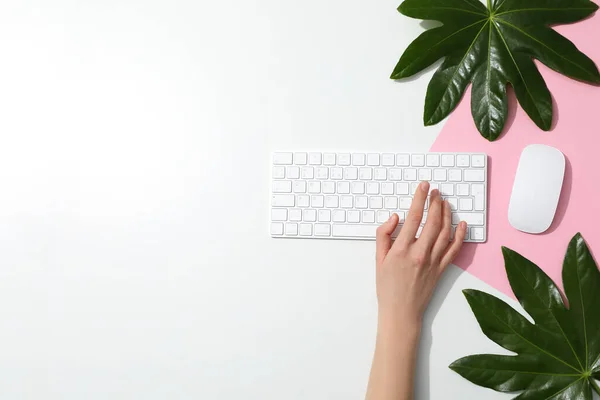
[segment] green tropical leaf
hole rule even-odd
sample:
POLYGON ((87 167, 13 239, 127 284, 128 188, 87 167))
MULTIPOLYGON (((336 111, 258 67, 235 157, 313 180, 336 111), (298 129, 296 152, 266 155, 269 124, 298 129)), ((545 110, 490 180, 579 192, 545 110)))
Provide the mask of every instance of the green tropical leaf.
POLYGON ((548 26, 577 22, 593 14, 599 7, 589 0, 500 0, 488 1, 488 8, 476 0, 405 0, 398 9, 402 14, 414 18, 439 21, 444 25, 426 31, 407 47, 391 76, 392 80, 413 76, 441 59, 445 60, 434 75, 428 87, 425 104, 424 125, 433 125, 447 117, 457 106, 469 84, 473 84, 471 107, 475 123, 482 136, 491 141, 496 140, 503 131, 508 114, 507 85, 511 84, 521 106, 535 123, 543 130, 550 130, 553 118, 553 109, 551 95, 533 59, 537 59, 552 69, 571 78, 594 84, 600 84, 600 74, 596 65, 571 42, 548 26))
POLYGON ((517 354, 513 356, 491 355, 475 355, 462 358, 450 365, 451 369, 475 384, 501 392, 523 392, 514 399, 521 400, 592 400, 592 389, 600 395, 600 387, 594 379, 600 379, 600 272, 582 236, 578 233, 569 244, 563 265, 563 281, 568 307, 555 283, 535 264, 510 249, 503 248, 505 265, 511 288, 522 306, 535 322, 530 321, 503 301, 493 296, 477 290, 465 290, 464 294, 484 334, 495 343, 517 354))

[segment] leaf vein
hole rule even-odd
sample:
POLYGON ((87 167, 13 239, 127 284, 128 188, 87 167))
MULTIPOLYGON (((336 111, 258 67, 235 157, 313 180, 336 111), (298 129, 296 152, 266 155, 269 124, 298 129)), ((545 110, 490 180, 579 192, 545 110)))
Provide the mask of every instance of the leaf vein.
POLYGON ((512 28, 520 32, 524 35, 528 37, 538 43, 564 60, 575 66, 587 74, 589 72, 585 68, 569 59, 556 51, 555 49, 549 46, 545 43, 516 26, 502 19, 498 19, 499 22, 512 28))
POLYGON ((591 7, 580 7, 576 8, 530 8, 518 9, 506 11, 496 14, 494 15, 499 16, 516 13, 530 11, 564 11, 587 10, 592 10, 595 8, 591 7))

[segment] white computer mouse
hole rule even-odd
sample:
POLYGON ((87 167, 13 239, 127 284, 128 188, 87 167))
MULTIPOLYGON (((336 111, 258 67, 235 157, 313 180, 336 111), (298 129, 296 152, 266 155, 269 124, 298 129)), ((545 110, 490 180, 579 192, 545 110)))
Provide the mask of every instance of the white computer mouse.
POLYGON ((508 215, 509 222, 514 228, 527 233, 537 234, 545 232, 551 225, 556 212, 562 188, 565 170, 565 157, 558 149, 545 145, 535 144, 527 146, 523 151, 518 166, 509 206, 508 215))

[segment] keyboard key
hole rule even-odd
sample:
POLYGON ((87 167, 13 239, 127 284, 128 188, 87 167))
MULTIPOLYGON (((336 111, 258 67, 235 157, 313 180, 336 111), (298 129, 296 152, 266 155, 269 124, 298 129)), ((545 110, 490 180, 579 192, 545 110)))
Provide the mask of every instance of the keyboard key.
POLYGON ((384 200, 384 208, 394 210, 398 208, 398 198, 396 197, 385 197, 384 200))
POLYGON ((459 201, 459 210, 464 211, 472 211, 473 209, 473 199, 469 198, 461 198, 459 201))
POLYGON ((378 225, 363 225, 341 224, 334 224, 332 227, 332 236, 335 237, 367 238, 371 238, 375 237, 378 225))
POLYGON ((348 167, 344 168, 344 179, 347 180, 357 180, 358 178, 358 169, 354 167, 348 167))
POLYGON ((284 224, 282 223, 276 222, 278 223, 271 223, 271 230, 270 228, 271 235, 279 235, 277 236, 283 235, 284 231, 284 224))
POLYGON ((474 197, 474 209, 477 211, 482 211, 484 210, 485 200, 485 188, 483 184, 473 184, 471 187, 471 193, 474 197))
POLYGON ((356 196, 354 200, 355 204, 355 208, 360 209, 364 209, 368 208, 368 197, 364 196, 356 196))
POLYGON ((362 214, 362 221, 366 223, 374 223, 375 221, 375 212, 370 210, 366 211, 363 211, 362 214))
POLYGON ((295 204, 295 196, 293 195, 273 195, 272 198, 272 202, 271 202, 273 207, 293 207, 295 204))
POLYGON ((293 160, 295 165, 306 165, 307 163, 308 157, 307 153, 294 153, 293 160))
POLYGON ((445 169, 435 169, 433 175, 433 180, 439 182, 445 182, 447 179, 447 170, 445 169))
POLYGON ((316 222, 317 216, 317 211, 313 209, 307 209, 303 211, 303 221, 310 222, 316 222))
POLYGON ((315 234, 315 236, 321 236, 326 237, 331 236, 331 225, 329 224, 315 224, 314 228, 315 234))
POLYGON ((471 158, 471 166, 473 167, 480 168, 485 167, 485 165, 486 157, 483 155, 472 155, 471 158))
POLYGON ((479 195, 484 195, 485 193, 485 188, 483 184, 472 184, 471 187, 471 194, 476 196, 479 195))
POLYGON ((307 195, 298 195, 297 198, 297 206, 300 207, 304 208, 305 207, 309 207, 310 201, 310 197, 307 195))
POLYGON ((302 167, 301 170, 301 178, 304 179, 314 179, 314 168, 312 167, 302 167))
POLYGON ((351 155, 348 153, 342 153, 337 155, 337 160, 339 165, 342 166, 350 166, 351 164, 351 155))
POLYGON ((285 226, 285 235, 288 236, 297 236, 298 234, 298 224, 294 223, 286 223, 285 226))
POLYGON ((312 224, 300 224, 299 227, 299 232, 300 236, 312 236, 312 224))
POLYGON ((418 177, 419 181, 431 181, 432 179, 432 170, 430 169, 425 169, 421 168, 423 169, 419 169, 418 173, 418 177))
POLYGON ((397 183, 396 186, 396 194, 401 195, 408 195, 409 193, 409 184, 407 183, 397 183))
POLYGON ((462 171, 458 169, 450 169, 448 172, 448 180, 451 182, 458 182, 462 181, 462 171))
POLYGON ((342 180, 343 178, 343 169, 340 167, 334 167, 330 168, 330 178, 333 180, 342 180))
POLYGON ((380 155, 378 154, 368 154, 367 157, 367 165, 372 166, 379 166, 380 164, 380 155))
POLYGON ((335 192, 335 182, 327 181, 326 182, 322 182, 322 193, 327 194, 334 194, 335 192))
POLYGON ((287 221, 288 217, 288 213, 287 209, 280 208, 278 209, 272 209, 271 212, 271 220, 274 221, 287 221))
POLYGON ((364 167, 359 169, 359 178, 362 180, 371 180, 373 171, 372 168, 368 167, 364 167))
POLYGON ((318 211, 318 221, 321 222, 331 222, 331 211, 329 210, 323 209, 318 211))
POLYGON ((309 165, 321 165, 322 163, 322 154, 320 153, 309 153, 309 155, 308 159, 309 165))
POLYGON ((425 156, 422 154, 413 154, 411 157, 411 165, 414 167, 420 167, 425 166, 425 156))
POLYGON ((315 194, 321 193, 321 182, 317 181, 311 181, 309 182, 308 183, 308 193, 315 194))
POLYGON ((351 185, 351 190, 353 194, 364 194, 365 192, 365 183, 363 182, 357 181, 359 182, 352 182, 351 185))
POLYGON ((337 187, 337 193, 342 194, 349 194, 350 192, 350 183, 348 182, 338 182, 337 187))
POLYGON ((398 181, 402 180, 402 170, 397 168, 393 168, 389 169, 389 179, 392 181, 398 181))
POLYGON ((302 219, 302 210, 298 209, 290 209, 288 219, 291 221, 301 221, 302 219))
POLYGON ((377 180, 386 180, 387 178, 387 170, 384 168, 375 168, 374 171, 374 179, 377 180))
POLYGON ((456 187, 456 194, 459 196, 468 196, 469 194, 469 184, 457 184, 456 187))
POLYGON ((336 165, 336 154, 334 153, 327 153, 323 154, 323 164, 327 166, 332 166, 336 165))
POLYGON ((359 223, 360 221, 360 212, 355 210, 352 210, 347 212, 347 219, 349 223, 359 223))
POLYGON ((456 160, 456 165, 459 167, 469 167, 470 165, 470 156, 468 155, 457 155, 456 160))
POLYGON ((325 196, 325 207, 328 208, 338 208, 339 206, 339 197, 335 195, 328 195, 330 196, 325 196))
POLYGON ((428 154, 426 157, 426 165, 429 167, 439 167, 440 165, 440 155, 436 154, 428 154))
POLYGON ((464 171, 464 180, 467 182, 484 182, 485 180, 485 170, 468 169, 464 171))
POLYGON ((334 210, 332 213, 332 218, 333 222, 345 222, 346 220, 346 211, 344 210, 334 210))
POLYGON ((369 208, 374 209, 379 209, 383 208, 383 198, 381 197, 370 197, 369 206, 369 208))
POLYGON ((472 227, 470 230, 470 236, 471 240, 475 240, 482 241, 484 240, 484 228, 480 227, 472 227))
POLYGON ((291 167, 287 167, 286 169, 287 173, 286 174, 289 180, 290 179, 299 179, 300 177, 300 168, 298 167, 293 166, 291 167))
POLYGON ((291 165, 293 160, 293 154, 291 153, 275 153, 273 156, 273 164, 276 165, 291 165))
POLYGON ((375 195, 379 194, 379 183, 375 182, 368 182, 366 186, 366 193, 371 195, 375 195))
POLYGON ((340 201, 340 207, 345 208, 352 208, 353 206, 353 196, 341 196, 340 201))
POLYGON ((273 181, 272 188, 272 192, 275 193, 291 193, 292 191, 292 182, 290 181, 273 181))
POLYGON ((285 177, 285 167, 279 166, 274 166, 272 170, 272 175, 273 179, 284 179, 285 177))
POLYGON ((361 153, 355 153, 353 154, 352 155, 352 165, 357 166, 364 166, 366 163, 366 158, 365 154, 361 153))
POLYGON ((409 210, 412 203, 412 198, 408 197, 403 197, 399 198, 399 209, 404 210, 409 210))
POLYGON ((458 212, 452 214, 452 225, 458 225, 461 221, 465 221, 468 225, 473 226, 480 226, 484 225, 484 213, 474 213, 458 212))
POLYGON ((441 184, 440 187, 440 192, 442 196, 450 196, 454 195, 454 185, 452 184, 441 184))
POLYGON ((329 171, 327 167, 319 167, 315 168, 315 175, 316 179, 318 179, 323 180, 328 179, 328 173, 329 171))
POLYGON ((321 195, 315 195, 311 196, 311 207, 316 208, 320 208, 324 207, 324 197, 321 195))
POLYGON ((381 183, 381 194, 386 195, 393 195, 394 193, 394 184, 390 182, 385 182, 381 183))
POLYGON ((397 154, 396 157, 396 166, 402 166, 402 167, 406 166, 410 166, 410 155, 408 154, 397 154))
POLYGON ((442 155, 441 160, 442 158, 442 167, 454 167, 455 165, 455 160, 454 155, 450 155, 444 154, 446 155, 442 155))
POLYGON ((390 215, 390 212, 388 211, 383 211, 383 210, 377 212, 377 222, 381 224, 385 222, 389 219, 390 215))
POLYGON ((412 168, 405 168, 404 171, 404 180, 407 181, 416 181, 417 179, 417 170, 412 168))
POLYGON ((384 153, 382 156, 381 164, 384 166, 395 166, 395 155, 390 153, 384 153))

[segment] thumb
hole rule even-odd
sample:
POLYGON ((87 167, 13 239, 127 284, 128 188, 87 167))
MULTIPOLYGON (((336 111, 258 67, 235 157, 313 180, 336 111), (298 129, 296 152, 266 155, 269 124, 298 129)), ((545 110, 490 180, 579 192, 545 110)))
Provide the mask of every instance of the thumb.
POLYGON ((398 225, 399 219, 397 214, 393 213, 391 217, 383 224, 377 229, 376 238, 376 260, 378 265, 382 263, 390 249, 392 245, 392 234, 398 225))

